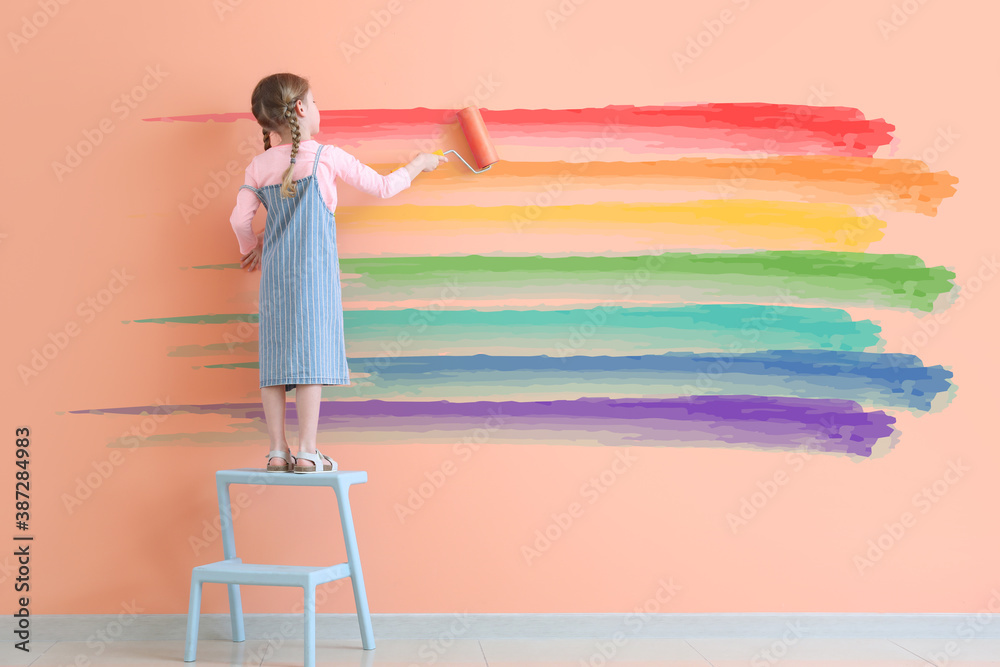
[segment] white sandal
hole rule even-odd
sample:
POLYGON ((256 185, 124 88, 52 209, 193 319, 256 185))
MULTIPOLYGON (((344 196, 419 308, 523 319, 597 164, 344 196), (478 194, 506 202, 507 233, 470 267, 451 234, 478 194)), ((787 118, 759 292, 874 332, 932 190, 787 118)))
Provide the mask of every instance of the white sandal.
POLYGON ((273 450, 268 453, 266 472, 291 472, 293 464, 288 451, 273 450), (281 458, 286 462, 282 464, 270 464, 270 458, 281 458))
POLYGON ((304 452, 297 456, 296 459, 306 459, 314 462, 314 466, 300 466, 296 463, 293 469, 293 473, 308 473, 329 472, 337 470, 337 463, 326 455, 321 453, 317 448, 316 453, 308 452, 304 452))

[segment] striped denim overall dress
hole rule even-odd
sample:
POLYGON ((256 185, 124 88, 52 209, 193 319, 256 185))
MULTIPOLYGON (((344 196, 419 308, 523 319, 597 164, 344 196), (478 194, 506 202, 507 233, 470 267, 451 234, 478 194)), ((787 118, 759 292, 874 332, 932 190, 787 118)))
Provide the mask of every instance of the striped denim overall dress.
POLYGON ((284 384, 286 392, 298 384, 350 385, 344 335, 339 262, 336 240, 335 217, 322 197, 315 175, 324 145, 319 145, 311 175, 296 181, 296 195, 290 198, 281 197, 279 183, 257 188, 242 184, 255 193, 267 210, 266 226, 263 244, 259 293, 259 353, 260 387, 284 384))

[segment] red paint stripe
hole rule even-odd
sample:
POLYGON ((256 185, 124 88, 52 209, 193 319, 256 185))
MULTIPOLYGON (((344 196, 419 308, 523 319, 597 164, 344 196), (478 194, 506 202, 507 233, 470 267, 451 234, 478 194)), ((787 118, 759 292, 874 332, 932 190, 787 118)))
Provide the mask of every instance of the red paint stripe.
MULTIPOLYGON (((683 106, 650 106, 612 105, 601 108, 480 110, 484 121, 497 136, 516 133, 541 136, 558 127, 562 137, 574 132, 577 136, 604 132, 614 124, 624 136, 639 132, 683 137, 686 132, 717 133, 720 140, 744 136, 771 137, 777 148, 794 137, 797 142, 810 137, 818 144, 846 149, 846 153, 872 155, 877 146, 889 144, 894 126, 883 119, 866 119, 860 110, 849 107, 824 107, 759 103, 709 103, 683 106)), ((362 109, 321 111, 324 132, 356 132, 370 135, 391 128, 395 133, 404 126, 449 124, 456 122, 457 110, 418 108, 408 109, 362 109)), ((143 119, 148 121, 231 122, 242 119, 254 120, 251 113, 224 113, 150 118, 143 119)))
MULTIPOLYGON (((578 124, 603 126, 612 121, 635 127, 663 127, 670 126, 734 128, 769 128, 792 127, 822 129, 831 133, 866 126, 873 130, 890 131, 895 127, 881 119, 869 120, 857 109, 849 107, 819 107, 757 103, 716 103, 684 106, 651 106, 639 107, 624 105, 576 109, 520 109, 500 110, 480 109, 484 120, 504 124, 578 124)), ((457 110, 418 108, 409 109, 363 109, 322 111, 322 118, 346 127, 379 124, 448 123, 456 121, 457 110)), ((249 112, 146 118, 151 121, 208 121, 231 122, 238 119, 254 119, 249 112)))

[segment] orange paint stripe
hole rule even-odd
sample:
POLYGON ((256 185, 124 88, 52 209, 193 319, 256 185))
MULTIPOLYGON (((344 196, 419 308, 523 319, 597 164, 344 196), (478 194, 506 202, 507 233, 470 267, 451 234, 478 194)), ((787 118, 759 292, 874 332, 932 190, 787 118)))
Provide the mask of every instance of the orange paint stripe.
MULTIPOLYGON (((748 190, 811 190, 845 202, 857 203, 860 199, 883 202, 886 207, 933 216, 942 200, 955 194, 958 179, 945 171, 931 172, 924 162, 917 160, 814 156, 781 156, 756 159, 696 158, 640 162, 499 162, 483 174, 473 174, 461 164, 447 166, 421 176, 421 187, 445 190, 495 190, 516 189, 540 193, 562 189, 625 188, 682 188, 691 186, 718 191, 721 197, 731 192, 746 198, 748 190)), ((399 165, 371 165, 385 174, 399 165)))

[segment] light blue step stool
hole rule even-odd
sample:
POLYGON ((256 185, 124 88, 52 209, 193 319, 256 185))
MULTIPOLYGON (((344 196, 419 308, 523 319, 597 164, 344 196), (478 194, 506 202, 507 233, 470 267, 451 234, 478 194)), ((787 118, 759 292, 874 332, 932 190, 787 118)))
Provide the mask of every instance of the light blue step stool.
POLYGON ((374 650, 375 644, 349 500, 350 486, 367 482, 367 471, 343 471, 312 473, 272 473, 258 467, 216 471, 216 480, 223 547, 225 560, 194 567, 192 573, 184 662, 195 662, 197 644, 202 584, 207 582, 228 584, 233 642, 245 641, 244 626, 239 585, 300 586, 304 592, 304 666, 315 666, 315 589, 317 585, 347 577, 351 578, 364 650, 374 650), (348 562, 330 566, 292 566, 243 563, 236 555, 229 488, 231 484, 261 484, 291 486, 331 486, 336 493, 348 562))

